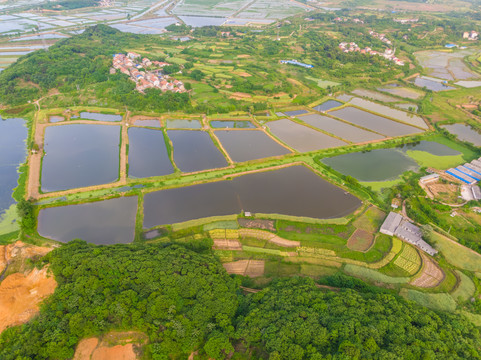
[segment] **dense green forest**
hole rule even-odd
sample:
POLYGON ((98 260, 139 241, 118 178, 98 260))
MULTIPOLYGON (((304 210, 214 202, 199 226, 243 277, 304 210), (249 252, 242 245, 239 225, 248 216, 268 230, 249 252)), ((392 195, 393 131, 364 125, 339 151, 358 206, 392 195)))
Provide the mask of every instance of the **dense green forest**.
POLYGON ((7 329, 0 335, 0 359, 68 359, 73 356, 76 345, 82 338, 99 335, 114 329, 143 331, 150 339, 143 352, 146 359, 184 359, 196 349, 202 358, 223 359, 234 352, 233 359, 480 359, 481 341, 478 330, 463 317, 435 312, 406 301, 385 291, 369 291, 369 287, 341 279, 331 279, 330 283, 358 288, 361 292, 350 289, 335 291, 319 289, 313 280, 308 278, 278 279, 258 293, 245 295, 239 289, 239 280, 228 275, 209 249, 207 240, 183 246, 168 244, 141 244, 98 246, 79 241, 75 241, 54 250, 41 263, 48 263, 58 283, 56 291, 42 306, 40 315, 26 325, 7 329))

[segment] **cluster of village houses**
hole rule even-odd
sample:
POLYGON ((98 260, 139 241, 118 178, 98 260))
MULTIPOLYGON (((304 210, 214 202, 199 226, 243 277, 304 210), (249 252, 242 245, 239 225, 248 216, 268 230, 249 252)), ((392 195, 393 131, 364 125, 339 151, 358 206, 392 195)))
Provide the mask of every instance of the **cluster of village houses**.
POLYGON ((157 61, 151 61, 147 58, 142 58, 139 54, 132 52, 125 54, 115 54, 113 57, 113 66, 110 73, 114 73, 118 70, 122 73, 129 76, 131 80, 136 83, 136 89, 143 94, 145 90, 151 88, 157 88, 163 91, 170 91, 179 93, 187 91, 181 81, 174 79, 167 75, 162 74, 162 68, 170 64, 165 62, 157 61))
MULTIPOLYGON (((350 20, 351 19, 346 18, 336 17, 336 18, 332 20, 335 22, 346 22, 350 20)), ((352 22, 357 23, 364 24, 364 21, 360 19, 356 18, 352 19, 352 22)))
POLYGON ((478 38, 479 34, 475 31, 473 30, 469 32, 464 32, 463 35, 463 39, 465 39, 473 41, 478 40, 478 38))
POLYGON ((362 49, 354 42, 346 43, 348 42, 340 42, 339 47, 342 51, 346 53, 353 52, 359 52, 363 54, 367 54, 381 56, 389 60, 393 61, 396 65, 403 66, 404 62, 395 56, 393 49, 387 48, 383 53, 375 51, 368 47, 362 49))

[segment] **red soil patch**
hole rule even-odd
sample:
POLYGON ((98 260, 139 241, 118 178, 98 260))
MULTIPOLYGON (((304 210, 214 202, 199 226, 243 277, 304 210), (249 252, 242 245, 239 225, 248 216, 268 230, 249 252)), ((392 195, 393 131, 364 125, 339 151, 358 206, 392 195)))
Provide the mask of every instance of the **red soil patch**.
POLYGON ((3 280, 0 284, 0 332, 9 326, 18 325, 26 322, 36 315, 39 310, 38 304, 46 297, 53 293, 57 285, 53 276, 47 277, 47 267, 41 270, 35 269, 26 275, 19 273, 14 273, 3 280))
POLYGON ((73 360, 136 360, 140 358, 136 353, 135 348, 146 343, 147 338, 144 334, 135 332, 112 332, 103 336, 101 341, 97 338, 89 338, 81 340, 77 346, 73 360))
POLYGON ((237 99, 251 98, 252 96, 250 94, 239 92, 234 92, 236 93, 232 93, 232 96, 231 94, 230 98, 237 99))
POLYGON ((0 273, 5 269, 6 265, 15 262, 22 262, 26 259, 30 259, 35 258, 42 257, 54 249, 50 247, 40 247, 26 244, 21 241, 16 242, 5 246, 0 246, 0 273))

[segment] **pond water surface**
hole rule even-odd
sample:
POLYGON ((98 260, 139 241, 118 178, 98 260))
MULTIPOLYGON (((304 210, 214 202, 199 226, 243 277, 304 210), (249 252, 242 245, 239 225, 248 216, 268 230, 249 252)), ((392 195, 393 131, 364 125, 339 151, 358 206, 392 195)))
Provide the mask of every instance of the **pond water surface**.
POLYGON ((435 91, 435 92, 439 91, 443 91, 455 89, 454 87, 446 85, 444 83, 422 77, 416 77, 414 84, 422 88, 426 87, 429 90, 435 91))
POLYGON ((312 108, 315 110, 321 112, 327 111, 333 108, 338 107, 343 105, 343 103, 333 100, 329 100, 312 108))
POLYGON ((299 119, 315 127, 340 137, 347 140, 355 143, 375 140, 379 140, 385 138, 384 136, 353 126, 339 120, 334 119, 327 116, 314 114, 300 117, 299 119))
POLYGON ((45 129, 45 143, 44 148, 45 154, 43 158, 41 182, 42 191, 48 192, 109 183, 116 180, 119 175, 119 156, 120 126, 115 125, 69 124, 68 125, 50 126, 45 129))
POLYGON ((224 156, 215 145, 208 133, 203 131, 181 130, 169 130, 167 133, 173 144, 174 160, 179 169, 183 172, 192 172, 222 167, 227 166, 227 162, 224 156))
POLYGON ((243 210, 258 213, 280 214, 316 218, 330 218, 341 217, 351 213, 361 205, 361 201, 357 198, 321 178, 304 166, 292 166, 287 168, 271 171, 249 174, 237 177, 230 181, 222 181, 154 192, 146 194, 144 198, 144 228, 150 228, 154 226, 176 223, 205 217, 236 214, 243 210))
POLYGON ((215 120, 210 122, 210 126, 213 128, 236 128, 245 129, 253 128, 257 127, 250 121, 246 120, 232 120, 234 121, 225 120, 219 121, 215 120))
POLYGON ((329 114, 352 123, 388 136, 402 136, 422 132, 420 129, 393 121, 388 119, 353 107, 346 107, 339 110, 332 111, 329 114))
POLYGON ((215 134, 233 161, 240 162, 274 156, 283 155, 291 152, 290 151, 275 141, 262 131, 256 130, 237 131, 221 130, 215 131, 215 134))
POLYGON ((267 125, 273 134, 289 146, 298 151, 303 152, 313 151, 322 149, 343 146, 347 144, 345 142, 310 128, 287 119, 283 119, 270 122, 267 125))
POLYGON ((160 120, 158 119, 147 119, 143 120, 136 120, 134 123, 135 126, 154 127, 161 127, 160 120))
POLYGON ((62 242, 66 242, 76 239, 81 239, 91 243, 102 245, 121 243, 129 243, 133 241, 134 237, 135 222, 138 201, 136 196, 132 197, 124 197, 89 203, 41 209, 38 218, 38 231, 41 236, 62 242))
POLYGON ((17 186, 18 176, 17 168, 25 160, 26 154, 26 147, 25 142, 28 130, 25 126, 25 121, 19 118, 3 119, 0 116, 0 214, 15 202, 12 196, 13 189, 17 186))
POLYGON ((458 124, 445 125, 441 126, 451 133, 457 136, 460 140, 464 141, 469 142, 476 146, 481 146, 481 134, 475 130, 470 126, 465 124, 457 123, 458 124))
POLYGON ((128 130, 129 142, 129 177, 133 177, 137 178, 157 176, 167 175, 173 173, 174 169, 170 160, 167 150, 163 132, 159 130, 155 130, 143 128, 131 128, 128 130))
POLYGON ((360 152, 341 155, 324 159, 321 161, 335 170, 345 175, 349 175, 360 181, 384 181, 394 179, 406 171, 411 170, 417 170, 418 166, 416 162, 400 151, 395 149, 378 149, 368 152, 360 152))
POLYGON ((122 115, 107 114, 88 112, 81 112, 80 114, 80 118, 83 119, 112 122, 121 121, 122 119, 122 115))
POLYGON ((199 129, 201 128, 201 124, 199 120, 176 119, 175 119, 171 120, 167 120, 167 128, 172 129, 199 129))

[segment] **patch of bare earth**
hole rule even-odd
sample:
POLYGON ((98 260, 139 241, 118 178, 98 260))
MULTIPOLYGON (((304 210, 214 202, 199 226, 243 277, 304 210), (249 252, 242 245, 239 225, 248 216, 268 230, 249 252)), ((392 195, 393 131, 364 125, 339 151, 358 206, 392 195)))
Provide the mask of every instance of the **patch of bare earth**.
POLYGON ((232 274, 242 275, 252 277, 258 277, 264 275, 265 261, 263 260, 240 260, 234 262, 228 263, 224 263, 223 265, 227 272, 227 273, 232 274))
POLYGON ((412 280, 410 283, 412 285, 423 288, 430 288, 435 287, 440 284, 443 280, 445 276, 444 272, 442 270, 433 259, 430 258, 421 251, 421 255, 423 263, 423 267, 419 276, 412 280))
POLYGON ((242 247, 241 243, 237 240, 229 239, 215 239, 213 240, 214 244, 213 249, 216 250, 228 250, 241 251, 242 247))
POLYGON ((0 283, 0 332, 9 326, 18 325, 27 322, 38 313, 39 309, 38 304, 45 298, 53 293, 57 284, 53 276, 47 276, 47 267, 40 270, 35 269, 27 274, 17 273, 11 274, 0 283))
POLYGON ((234 92, 236 93, 232 93, 232 96, 231 94, 230 98, 240 100, 245 98, 249 98, 253 97, 249 94, 240 92, 234 92))
POLYGON ((142 346, 147 342, 147 338, 145 334, 134 332, 111 332, 102 337, 102 339, 96 338, 89 338, 81 340, 77 346, 73 360, 136 360, 140 358, 137 354, 142 346))
POLYGON ((276 231, 275 225, 275 221, 271 220, 251 219, 238 219, 238 222, 241 227, 250 228, 255 228, 259 229, 272 231, 276 231))
POLYGON ((372 245, 374 240, 374 236, 371 232, 361 229, 356 229, 353 234, 349 238, 347 243, 347 247, 352 250, 366 252, 372 245))
POLYGON ((20 272, 24 271, 25 259, 33 259, 42 257, 49 252, 53 250, 53 247, 41 247, 28 244, 24 243, 21 240, 16 242, 8 245, 0 246, 0 274, 4 270, 7 265, 11 267, 15 268, 15 271, 20 272))
POLYGON ((266 231, 250 229, 239 229, 239 235, 244 238, 253 238, 265 240, 279 246, 286 247, 296 247, 300 246, 300 242, 296 241, 288 240, 266 231))

